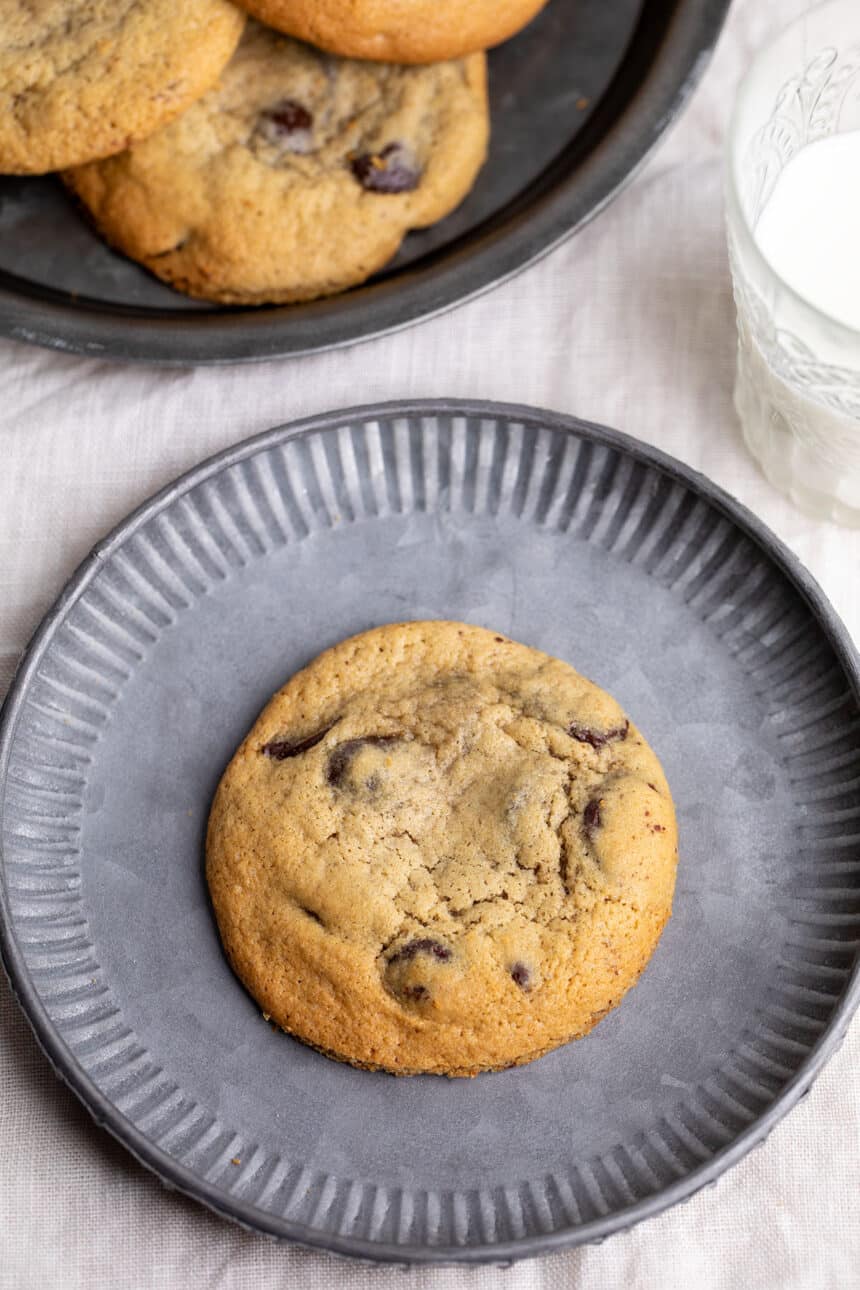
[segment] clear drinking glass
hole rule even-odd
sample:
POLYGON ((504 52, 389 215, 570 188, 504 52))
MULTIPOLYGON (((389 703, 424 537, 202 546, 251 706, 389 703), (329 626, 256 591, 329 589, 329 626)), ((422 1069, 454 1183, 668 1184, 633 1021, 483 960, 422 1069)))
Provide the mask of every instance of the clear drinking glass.
MULTIPOLYGON (((784 167, 802 148, 829 135, 860 130, 860 0, 831 0, 802 16, 756 56, 739 89, 730 129, 725 186, 729 251, 738 322, 738 351, 735 401, 746 443, 772 483, 813 516, 860 527, 860 332, 828 316, 781 280, 756 244, 755 228, 784 167)), ((860 256, 860 228, 855 253, 860 256)))

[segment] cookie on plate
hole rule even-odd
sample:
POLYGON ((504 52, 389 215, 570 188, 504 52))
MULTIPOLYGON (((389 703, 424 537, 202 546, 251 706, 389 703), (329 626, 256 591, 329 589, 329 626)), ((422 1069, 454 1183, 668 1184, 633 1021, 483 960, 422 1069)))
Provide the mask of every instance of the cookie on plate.
POLYGON ((239 0, 249 12, 271 26, 341 56, 386 61, 424 63, 453 58, 489 48, 518 32, 544 7, 548 0, 239 0))
POLYGON ((2 0, 0 23, 0 173, 33 174, 69 167, 115 153, 173 119, 212 86, 235 49, 245 22, 244 13, 225 0, 59 0, 2 0))
POLYGON ((407 230, 434 223, 454 208, 470 189, 485 157, 489 129, 484 55, 420 68, 336 59, 251 22, 219 85, 168 127, 116 157, 67 172, 66 179, 110 242, 172 285, 192 295, 227 303, 291 302, 331 294, 364 280, 392 258, 407 230))
POLYGON ((207 839, 207 878, 224 947, 236 972, 265 1012, 285 1030, 333 1057, 365 1068, 464 1075, 520 1064, 589 1031, 632 987, 652 953, 671 911, 677 856, 676 824, 670 792, 656 756, 613 699, 565 663, 479 627, 435 621, 383 626, 331 647, 292 679, 268 704, 226 770, 212 806, 207 839))

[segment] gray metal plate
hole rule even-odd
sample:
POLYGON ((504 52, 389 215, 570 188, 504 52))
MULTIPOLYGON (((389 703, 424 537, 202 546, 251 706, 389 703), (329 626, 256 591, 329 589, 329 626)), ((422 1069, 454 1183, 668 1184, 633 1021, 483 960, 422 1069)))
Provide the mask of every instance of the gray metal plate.
POLYGON ((245 361, 323 349, 387 332, 445 309, 503 279, 548 250, 606 203, 653 145, 698 80, 730 0, 552 0, 547 9, 521 35, 490 54, 490 88, 493 131, 490 156, 472 193, 455 213, 436 227, 409 235, 395 261, 371 283, 330 300, 286 307, 225 310, 181 296, 108 248, 81 217, 57 179, 0 177, 0 333, 61 349, 107 356, 170 363, 245 361))
POLYGON ((0 731, 2 952, 12 983, 50 1059, 99 1120, 165 1179, 226 1214, 269 1233, 347 1253, 396 1261, 509 1259, 599 1238, 689 1195, 764 1137, 835 1048, 859 995, 856 963, 860 921, 860 729, 857 655, 815 583, 769 533, 718 489, 671 459, 615 433, 552 414, 497 405, 430 402, 339 413, 267 433, 201 466, 140 509, 87 559, 36 636, 8 698, 0 731), (363 1073, 328 1060, 267 1026, 223 959, 202 876, 202 842, 211 794, 232 751, 265 700, 294 670, 337 639, 387 620, 450 616, 490 626, 567 659, 617 696, 661 756, 680 812, 681 858, 674 916, 640 984, 590 1036, 521 1069, 460 1081, 363 1073))

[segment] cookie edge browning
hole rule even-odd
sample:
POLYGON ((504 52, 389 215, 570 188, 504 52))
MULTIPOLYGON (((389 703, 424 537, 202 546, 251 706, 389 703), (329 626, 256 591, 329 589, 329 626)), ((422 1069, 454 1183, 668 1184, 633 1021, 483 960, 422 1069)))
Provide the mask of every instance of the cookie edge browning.
MULTIPOLYGON (((135 145, 178 118, 214 86, 235 52, 247 21, 245 13, 228 0, 210 0, 211 14, 205 23, 205 40, 200 37, 200 22, 189 16, 192 29, 185 33, 194 52, 185 54, 186 43, 179 39, 159 43, 149 60, 128 61, 121 76, 98 76, 89 86, 91 102, 61 134, 49 129, 42 141, 34 146, 34 137, 19 129, 0 129, 0 174, 32 176, 98 163, 135 145), (185 82, 182 94, 166 97, 165 88, 175 81, 185 82), (131 109, 122 114, 123 87, 130 88, 131 109), (159 76, 145 75, 158 67, 159 76)), ((6 93, 0 93, 0 117, 14 122, 12 111, 3 109, 6 93)))
POLYGON ((356 179, 349 178, 356 186, 356 215, 361 216, 363 229, 380 240, 372 255, 365 241, 362 245, 365 254, 358 257, 350 269, 332 281, 257 290, 243 289, 238 283, 243 262, 255 273, 258 259, 252 254, 237 266, 202 252, 189 261, 184 244, 171 251, 147 252, 145 226, 126 218, 136 188, 146 190, 146 150, 151 136, 134 147, 104 159, 64 170, 61 178, 83 208, 88 219, 109 244, 173 288, 193 298, 226 305, 273 305, 305 302, 331 296, 359 285, 390 263, 409 231, 433 225, 451 213, 470 192, 487 157, 490 133, 486 56, 477 52, 462 60, 466 83, 477 107, 478 130, 465 133, 465 145, 431 156, 423 176, 433 175, 437 167, 446 166, 446 182, 400 194, 364 192, 356 179), (380 210, 392 212, 403 209, 403 220, 392 221, 386 237, 376 216, 380 210), (117 177, 129 200, 117 201, 112 194, 117 177))
POLYGON ((329 0, 317 0, 311 5, 290 0, 237 0, 245 10, 274 29, 303 40, 336 55, 371 61, 425 64, 462 57, 491 48, 515 35, 530 23, 547 4, 549 0, 522 0, 504 5, 505 12, 500 18, 498 0, 482 0, 479 16, 468 19, 461 0, 412 0, 408 22, 401 16, 402 28, 383 32, 377 27, 366 31, 359 19, 351 25, 329 0))
MULTIPOLYGON (((263 1020, 326 1057, 357 1069, 399 1076, 436 1075, 452 1078, 473 1078, 480 1074, 498 1072, 526 1065, 575 1040, 586 1036, 606 1016, 615 1009, 638 983, 658 945, 672 912, 670 907, 654 920, 652 940, 641 943, 640 952, 629 966, 627 978, 616 994, 600 1007, 590 1011, 580 1024, 533 1049, 498 1055, 498 1060, 488 1059, 460 1065, 438 1060, 427 1060, 417 1065, 397 1064, 381 1055, 375 1060, 371 1052, 349 1053, 331 1043, 324 1043, 321 1037, 312 1038, 308 1029, 298 1020, 292 1021, 282 1013, 276 1000, 265 997, 264 992, 250 984, 242 969, 243 956, 234 952, 231 941, 219 923, 219 933, 228 960, 235 974, 256 1005, 262 1009, 263 1020)), ((438 1047, 431 1033, 429 1045, 432 1051, 438 1047)), ((213 892, 212 900, 217 916, 218 904, 213 892)), ((332 1030, 337 1034, 337 1025, 332 1030)))
MULTIPOLYGON (((207 831, 206 875, 221 940, 232 968, 265 1014, 284 1031, 335 1060, 360 1068, 398 1074, 440 1074, 465 1077, 524 1064, 590 1031, 636 983, 653 954, 671 914, 677 864, 677 828, 671 796, 659 760, 632 724, 627 737, 643 745, 654 768, 650 788, 664 804, 662 817, 668 825, 652 843, 664 869, 663 882, 655 884, 657 903, 622 906, 643 930, 637 938, 626 935, 623 926, 617 941, 612 940, 613 916, 600 919, 600 912, 617 908, 614 898, 601 898, 577 920, 574 956, 585 954, 587 966, 574 967, 570 985, 581 987, 585 972, 610 986, 584 998, 581 1013, 570 1025, 558 1030, 547 1023, 566 999, 545 994, 537 1011, 537 1038, 542 1027, 546 1041, 525 1050, 516 1043, 517 1027, 496 1034, 499 1042, 493 1047, 485 1027, 466 1037, 460 1026, 442 1021, 442 1032, 459 1030, 463 1060, 453 1060, 449 1044, 439 1046, 440 1029, 425 1012, 407 1012, 393 999, 379 993, 372 1017, 352 1017, 345 1005, 332 1017, 331 1002, 336 980, 348 987, 355 979, 354 947, 345 948, 321 928, 302 922, 299 906, 290 907, 289 918, 303 937, 291 940, 286 975, 305 984, 298 1002, 293 991, 284 1006, 282 982, 259 971, 252 930, 244 927, 229 898, 231 827, 225 809, 245 765, 284 727, 284 700, 290 701, 298 725, 312 717, 325 726, 335 713, 319 711, 318 676, 321 662, 346 670, 358 653, 379 665, 379 676, 409 656, 419 661, 428 650, 422 634, 432 626, 434 653, 440 636, 453 649, 460 645, 467 657, 491 643, 501 656, 512 649, 534 659, 551 657, 485 629, 454 622, 435 620, 386 625, 339 642, 294 675, 267 704, 232 758, 215 793, 207 831), (411 1060, 397 1061, 400 1045, 412 1049, 411 1060), (389 1011, 392 1020, 379 1030, 379 1020, 389 1011), (377 642, 384 637, 390 647, 381 653, 377 642), (485 1054, 468 1053, 470 1043, 485 1054), (436 1055, 449 1047, 447 1058, 436 1055), (337 1043, 348 1034, 349 1043, 337 1043)), ((373 674, 362 683, 373 684, 373 674)), ((563 1011, 571 1022, 571 1009, 563 1011)))

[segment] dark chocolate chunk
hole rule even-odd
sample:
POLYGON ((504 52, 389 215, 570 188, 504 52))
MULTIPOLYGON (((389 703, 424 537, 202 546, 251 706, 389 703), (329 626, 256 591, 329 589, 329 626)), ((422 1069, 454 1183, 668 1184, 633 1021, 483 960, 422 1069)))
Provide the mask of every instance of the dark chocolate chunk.
POLYGON ((312 130, 313 124, 313 116, 309 110, 295 100, 284 99, 260 113, 257 125, 257 131, 267 142, 285 150, 301 154, 310 152, 313 148, 312 130))
POLYGON ((586 833, 590 836, 601 823, 601 811, 600 813, 601 801, 597 798, 593 798, 588 803, 583 814, 583 822, 586 833))
POLYGON ((336 723, 332 724, 320 731, 301 740, 280 739, 271 741, 262 747, 260 751, 276 760, 284 760, 304 753, 319 744, 336 723))
POLYGON ((427 953, 441 961, 447 961, 451 959, 452 953, 451 949, 433 938, 425 937, 408 942, 393 954, 388 960, 389 965, 399 962, 409 961, 420 953, 427 953))
POLYGON ((609 743, 618 740, 626 739, 629 729, 629 721, 625 720, 625 725, 605 731, 601 731, 574 723, 570 725, 568 732, 570 736, 580 742, 589 744, 593 749, 599 751, 609 743))
POLYGON ((510 974, 515 983, 525 992, 529 992, 531 988, 531 973, 524 963, 519 961, 510 966, 510 974))
POLYGON ((429 997, 429 990, 424 986, 419 984, 417 985, 409 985, 402 988, 400 994, 405 998, 415 1001, 423 1001, 429 997))
POLYGON ((326 772, 326 777, 329 784, 336 788, 341 787, 348 776, 350 765, 357 752, 364 746, 381 747, 398 741, 398 735, 373 735, 345 741, 334 748, 329 757, 326 772))
POLYGON ((378 153, 364 153, 353 157, 350 164, 353 175, 365 190, 386 194, 395 194, 414 190, 420 182, 420 170, 411 151, 402 144, 394 142, 389 144, 378 153))

